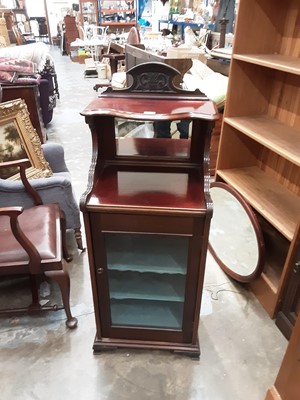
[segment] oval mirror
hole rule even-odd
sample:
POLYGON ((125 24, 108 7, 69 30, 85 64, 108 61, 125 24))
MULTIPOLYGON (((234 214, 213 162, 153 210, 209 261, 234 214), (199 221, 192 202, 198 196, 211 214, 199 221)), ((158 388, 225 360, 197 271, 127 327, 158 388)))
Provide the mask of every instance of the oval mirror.
POLYGON ((213 203, 213 216, 210 229, 209 238, 209 249, 214 258, 223 270, 232 278, 240 282, 250 282, 259 276, 262 271, 264 264, 264 244, 263 237, 258 220, 251 208, 237 191, 227 184, 220 182, 212 182, 210 192, 213 203))

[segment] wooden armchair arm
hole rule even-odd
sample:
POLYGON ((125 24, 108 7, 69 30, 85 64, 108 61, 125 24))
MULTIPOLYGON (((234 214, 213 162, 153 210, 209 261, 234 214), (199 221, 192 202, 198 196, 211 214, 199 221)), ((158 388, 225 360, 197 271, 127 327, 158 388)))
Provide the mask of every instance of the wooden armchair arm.
POLYGON ((12 233, 15 238, 23 248, 28 255, 29 259, 29 267, 30 273, 35 274, 41 273, 40 272, 41 257, 36 248, 24 233, 20 227, 18 219, 19 215, 23 213, 23 207, 2 207, 0 210, 0 216, 7 215, 10 219, 10 224, 12 233))
POLYGON ((12 219, 17 219, 17 218, 23 211, 23 207, 4 207, 0 208, 0 216, 3 215, 7 215, 12 219))
POLYGON ((16 219, 23 211, 23 207, 3 207, 1 208, 0 209, 0 215, 8 215, 12 220, 12 218, 16 219))
POLYGON ((40 205, 43 204, 42 200, 40 196, 37 191, 33 188, 27 178, 26 173, 26 168, 30 167, 31 165, 29 159, 21 159, 19 160, 9 161, 0 163, 0 168, 4 168, 16 166, 19 166, 21 179, 26 191, 32 198, 36 205, 40 205))

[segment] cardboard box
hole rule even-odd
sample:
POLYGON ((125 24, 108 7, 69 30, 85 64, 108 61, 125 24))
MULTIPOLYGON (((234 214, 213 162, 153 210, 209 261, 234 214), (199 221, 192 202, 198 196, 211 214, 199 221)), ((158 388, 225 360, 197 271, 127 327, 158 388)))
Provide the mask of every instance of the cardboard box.
POLYGON ((167 57, 170 58, 186 58, 197 59, 203 62, 205 64, 207 60, 202 50, 201 50, 197 48, 175 47, 171 47, 167 49, 167 57))

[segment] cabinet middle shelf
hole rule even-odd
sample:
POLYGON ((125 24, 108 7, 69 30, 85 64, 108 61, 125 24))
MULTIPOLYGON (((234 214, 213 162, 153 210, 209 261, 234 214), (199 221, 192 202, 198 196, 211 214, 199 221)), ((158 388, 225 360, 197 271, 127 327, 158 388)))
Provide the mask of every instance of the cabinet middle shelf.
POLYGON ((165 210, 176 213, 189 213, 193 212, 201 215, 205 213, 207 208, 206 200, 204 194, 204 188, 203 177, 201 168, 176 168, 172 167, 168 168, 164 167, 157 168, 147 167, 139 168, 139 170, 133 166, 123 167, 116 165, 108 165, 99 173, 99 177, 95 180, 92 195, 88 198, 87 207, 90 211, 97 210, 97 212, 104 210, 132 210, 137 208, 155 212, 165 212, 165 210))
POLYGON ((112 299, 124 300, 127 299, 153 300, 160 301, 184 302, 185 282, 185 276, 175 274, 171 276, 168 274, 160 274, 132 272, 109 271, 108 276, 109 281, 110 297, 112 299))

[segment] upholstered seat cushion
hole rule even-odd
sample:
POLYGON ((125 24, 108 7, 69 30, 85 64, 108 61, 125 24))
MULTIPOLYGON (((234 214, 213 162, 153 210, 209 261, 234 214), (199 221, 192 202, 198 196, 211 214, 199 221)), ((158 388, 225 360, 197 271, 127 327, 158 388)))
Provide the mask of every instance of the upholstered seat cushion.
MULTIPOLYGON (((61 269, 61 260, 62 256, 61 251, 60 228, 60 217, 59 206, 55 204, 49 205, 42 205, 23 210, 23 213, 19 215, 18 219, 20 227, 24 233, 37 249, 41 257, 42 261, 41 267, 43 271, 49 269, 44 264, 51 265, 51 270, 56 269, 61 269)), ((28 255, 23 248, 18 242, 11 231, 9 216, 3 215, 0 218, 0 274, 5 272, 6 266, 9 266, 10 273, 29 273, 29 268, 19 268, 19 264, 29 263, 29 259, 28 255)))

